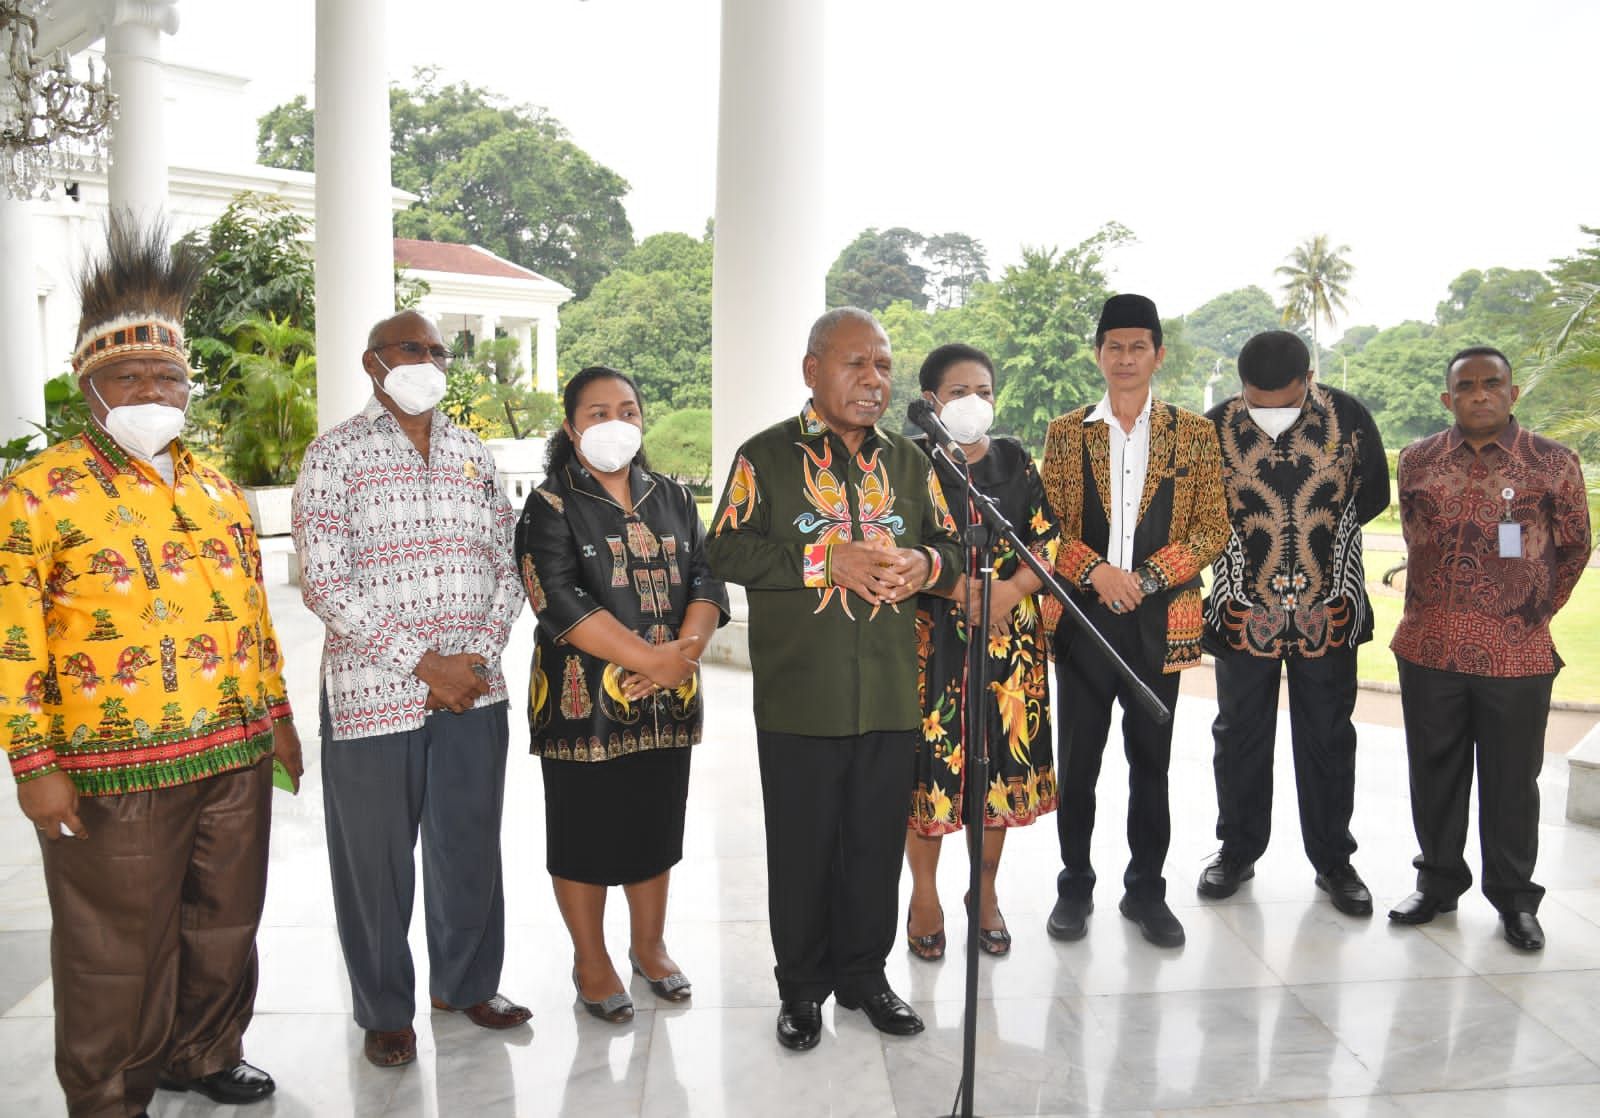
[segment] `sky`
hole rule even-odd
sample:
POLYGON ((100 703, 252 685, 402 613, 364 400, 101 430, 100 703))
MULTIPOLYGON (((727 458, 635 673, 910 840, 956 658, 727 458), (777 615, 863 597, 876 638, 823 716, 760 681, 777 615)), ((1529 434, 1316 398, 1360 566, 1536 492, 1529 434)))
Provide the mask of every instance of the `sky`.
MULTIPOLYGON (((1600 225, 1600 145, 1594 142, 1593 52, 1600 41, 1600 5, 1591 0, 1264 2, 1082 2, 1062 0, 814 0, 824 5, 825 223, 829 258, 867 226, 968 233, 984 243, 995 275, 1027 246, 1072 246, 1112 219, 1132 229, 1138 242, 1111 255, 1113 287, 1150 294, 1169 317, 1249 283, 1279 293, 1274 271, 1296 244, 1318 233, 1351 250, 1350 312, 1337 327, 1430 319, 1450 280, 1467 268, 1542 267, 1583 243, 1579 224, 1600 225)), ((407 82, 418 65, 551 111, 585 150, 631 183, 625 203, 636 237, 673 229, 699 236, 714 209, 720 2, 716 0, 391 0, 385 48, 390 80, 407 82)), ((171 60, 249 76, 256 111, 312 89, 315 0, 180 0, 181 30, 166 45, 171 60)))

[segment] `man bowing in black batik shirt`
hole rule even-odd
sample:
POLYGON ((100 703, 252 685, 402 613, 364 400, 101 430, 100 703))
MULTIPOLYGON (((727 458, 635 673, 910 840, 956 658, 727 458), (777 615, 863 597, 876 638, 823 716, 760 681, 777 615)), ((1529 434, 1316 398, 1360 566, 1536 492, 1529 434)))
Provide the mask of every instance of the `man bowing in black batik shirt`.
POLYGON ((1214 657, 1219 712, 1213 726, 1220 852, 1201 874, 1198 893, 1216 899, 1232 895, 1268 847, 1272 812, 1273 768, 1280 677, 1287 671, 1291 735, 1303 845, 1316 873, 1315 882, 1342 914, 1370 916, 1372 897, 1349 861, 1357 846, 1350 830, 1354 794, 1356 735, 1352 720, 1357 684, 1357 647, 1372 637, 1371 605, 1364 587, 1361 529, 1389 504, 1389 475, 1382 441, 1370 413, 1354 397, 1313 380, 1306 344, 1294 333, 1272 330, 1249 339, 1237 358, 1242 392, 1208 412, 1218 431, 1232 531, 1226 547, 1213 564, 1213 582, 1205 610, 1205 647, 1214 657))

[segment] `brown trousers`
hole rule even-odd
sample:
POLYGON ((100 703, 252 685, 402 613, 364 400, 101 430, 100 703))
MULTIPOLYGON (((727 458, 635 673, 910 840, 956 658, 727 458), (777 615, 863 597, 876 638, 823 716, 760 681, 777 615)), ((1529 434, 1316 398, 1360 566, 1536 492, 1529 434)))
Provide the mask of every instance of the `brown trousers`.
POLYGON ((265 896, 272 785, 270 757, 255 766, 178 787, 112 796, 79 798, 78 811, 89 837, 40 841, 52 918, 51 957, 56 1025, 56 1069, 72 1118, 127 1118, 142 1112, 153 1096, 161 1072, 190 1079, 233 1067, 242 1057, 242 1035, 251 1018, 257 980, 256 936, 265 896))

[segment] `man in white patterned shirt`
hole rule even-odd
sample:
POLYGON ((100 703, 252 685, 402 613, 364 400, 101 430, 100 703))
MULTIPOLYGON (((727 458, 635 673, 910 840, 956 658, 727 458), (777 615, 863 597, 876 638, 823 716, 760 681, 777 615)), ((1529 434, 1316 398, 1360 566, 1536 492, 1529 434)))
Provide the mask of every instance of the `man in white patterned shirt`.
POLYGON ((415 977, 407 939, 414 888, 413 853, 421 830, 432 1005, 439 1010, 462 1010, 482 1028, 522 1026, 530 1013, 497 992, 504 950, 504 907, 499 842, 508 734, 507 693, 498 661, 524 597, 512 558, 513 509, 496 486, 493 461, 481 441, 435 409, 445 390, 447 352, 433 323, 411 311, 376 324, 361 360, 375 396, 360 413, 322 435, 308 448, 294 495, 293 532, 302 567, 302 598, 327 626, 321 673, 324 804, 337 922, 367 1059, 378 1066, 399 1066, 415 1059, 415 977))

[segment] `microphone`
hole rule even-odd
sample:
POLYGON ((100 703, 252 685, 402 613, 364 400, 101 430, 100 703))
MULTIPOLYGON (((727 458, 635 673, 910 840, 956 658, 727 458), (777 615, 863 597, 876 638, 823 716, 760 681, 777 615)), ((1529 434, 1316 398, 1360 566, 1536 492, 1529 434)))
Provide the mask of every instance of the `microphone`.
POLYGON ((952 462, 964 466, 968 461, 964 453, 937 416, 931 404, 923 396, 919 396, 907 406, 907 420, 927 435, 934 445, 952 462))

